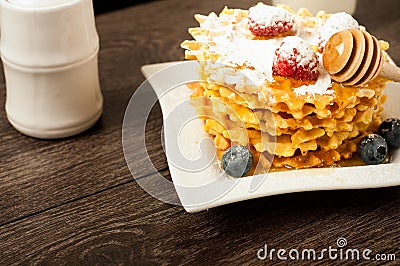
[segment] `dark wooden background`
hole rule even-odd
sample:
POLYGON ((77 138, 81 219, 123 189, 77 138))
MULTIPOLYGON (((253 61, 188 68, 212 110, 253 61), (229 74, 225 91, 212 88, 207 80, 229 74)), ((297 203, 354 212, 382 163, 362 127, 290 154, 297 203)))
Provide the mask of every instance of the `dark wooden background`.
MULTIPOLYGON (((335 245, 339 236, 347 239, 349 248, 367 248, 380 253, 395 253, 399 260, 387 264, 398 265, 400 258, 400 187, 351 191, 326 191, 281 195, 232 204, 193 214, 186 213, 182 207, 165 204, 150 196, 138 186, 126 166, 121 143, 121 129, 125 109, 133 92, 144 80, 139 68, 145 64, 183 60, 183 51, 179 47, 180 42, 188 37, 187 28, 196 25, 192 14, 220 11, 224 5, 247 8, 259 0, 228 1, 166 0, 147 3, 96 16, 96 21, 101 43, 99 58, 100 81, 105 101, 104 112, 99 122, 90 130, 73 138, 51 141, 38 140, 21 135, 8 124, 3 107, 0 112, 0 265, 24 264, 43 265, 118 265, 217 264, 266 264, 257 260, 257 250, 266 244, 274 248, 313 248, 319 250, 335 245)), ((373 35, 391 42, 390 55, 400 65, 400 13, 397 0, 360 0, 355 16, 373 35)), ((150 143, 149 151, 158 170, 165 176, 169 176, 166 160, 161 148, 160 135, 162 124, 162 114, 157 106, 148 120, 147 133, 150 143)), ((142 178, 150 182, 157 174, 146 168, 138 161, 137 166, 142 178)), ((0 74, 0 106, 4 106, 5 96, 4 76, 0 74)), ((345 261, 331 261, 331 264, 341 265, 345 261)), ((330 261, 313 262, 316 266, 330 261)))
POLYGON ((116 10, 121 9, 135 5, 136 5, 152 1, 153 0, 116 0, 112 1, 106 0, 92 0, 95 14, 97 15, 108 12, 116 10))

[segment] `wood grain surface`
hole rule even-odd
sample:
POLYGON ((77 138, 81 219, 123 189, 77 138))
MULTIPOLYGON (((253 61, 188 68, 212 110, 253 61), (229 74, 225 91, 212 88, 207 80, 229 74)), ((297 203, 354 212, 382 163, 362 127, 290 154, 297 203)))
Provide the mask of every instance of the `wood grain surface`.
MULTIPOLYGON (((224 1, 167 0, 151 2, 96 16, 96 24, 100 39, 99 68, 101 85, 105 101, 104 112, 99 122, 88 131, 68 139, 49 141, 33 139, 20 134, 8 124, 4 108, 0 108, 0 265, 167 265, 171 264, 210 265, 271 264, 257 259, 257 251, 266 244, 271 248, 299 249, 312 248, 318 250, 336 245, 337 238, 346 238, 349 248, 370 249, 377 253, 397 254, 397 261, 386 261, 387 265, 398 265, 400 260, 400 187, 379 189, 309 192, 275 196, 232 204, 193 214, 186 213, 182 207, 164 203, 148 195, 139 185, 137 180, 156 187, 158 172, 170 179, 166 158, 161 147, 162 115, 158 104, 154 107, 146 126, 147 148, 155 169, 148 168, 143 159, 136 159, 134 177, 128 169, 122 149, 122 126, 125 110, 132 95, 144 80, 139 68, 144 64, 183 60, 183 52, 178 44, 189 37, 186 29, 197 25, 192 14, 218 12, 225 6, 248 8, 259 1, 224 1)), ((397 0, 359 0, 355 17, 374 35, 389 42, 391 46, 388 52, 395 62, 400 66, 400 11, 397 0)), ((333 265, 352 264, 356 261, 322 261, 299 261, 294 264, 333 265)), ((5 88, 4 75, 0 74, 0 107, 5 105, 5 88)), ((133 125, 131 135, 133 143, 144 133, 133 125)), ((273 260, 274 264, 285 264, 285 261, 273 260)), ((384 263, 373 261, 376 266, 384 263)))

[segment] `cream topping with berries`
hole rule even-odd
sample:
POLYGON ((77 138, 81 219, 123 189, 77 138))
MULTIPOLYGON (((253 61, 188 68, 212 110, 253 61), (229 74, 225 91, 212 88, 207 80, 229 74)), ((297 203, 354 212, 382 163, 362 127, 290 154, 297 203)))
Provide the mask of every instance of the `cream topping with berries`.
POLYGON ((215 63, 221 64, 238 68, 251 80, 257 85, 261 85, 274 82, 274 73, 273 68, 275 52, 280 46, 285 37, 280 35, 263 38, 259 38, 252 33, 249 28, 251 24, 250 18, 253 20, 259 19, 258 23, 274 23, 278 21, 286 20, 295 22, 291 35, 294 35, 298 37, 286 37, 294 47, 300 43, 308 45, 296 48, 302 52, 298 62, 299 66, 307 66, 312 68, 318 75, 314 78, 315 83, 302 86, 294 89, 297 95, 316 94, 332 94, 331 88, 332 82, 329 75, 323 67, 321 53, 316 49, 317 41, 326 38, 343 28, 355 27, 359 27, 358 23, 350 15, 343 13, 339 13, 333 14, 328 20, 316 20, 319 24, 315 25, 315 29, 309 28, 304 28, 301 23, 304 18, 294 13, 291 13, 280 7, 274 7, 262 4, 259 4, 249 9, 249 17, 245 16, 228 16, 224 15, 218 16, 212 12, 209 16, 204 16, 200 25, 202 29, 207 30, 206 41, 204 35, 194 38, 198 41, 207 43, 210 54, 219 54, 215 59, 215 63), (269 16, 265 16, 264 10, 271 10, 269 16), (302 39, 302 42, 291 42, 295 38, 302 39))

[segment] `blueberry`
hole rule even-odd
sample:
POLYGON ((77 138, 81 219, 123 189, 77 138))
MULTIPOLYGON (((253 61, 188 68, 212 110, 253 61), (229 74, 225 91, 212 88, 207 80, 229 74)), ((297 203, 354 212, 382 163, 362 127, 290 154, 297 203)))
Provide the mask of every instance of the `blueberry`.
POLYGON ((222 157, 222 166, 226 173, 232 176, 236 177, 240 177, 244 175, 249 171, 252 166, 253 162, 253 157, 249 149, 243 146, 232 146, 227 150, 225 151, 222 157))
POLYGON ((400 147, 400 119, 394 118, 389 118, 384 121, 380 126, 378 132, 378 134, 382 136, 390 146, 397 148, 400 147))
POLYGON ((359 145, 358 150, 360 157, 365 163, 370 165, 374 165, 382 163, 386 159, 388 152, 388 147, 386 142, 384 138, 377 134, 369 134, 369 135, 362 139, 359 145))

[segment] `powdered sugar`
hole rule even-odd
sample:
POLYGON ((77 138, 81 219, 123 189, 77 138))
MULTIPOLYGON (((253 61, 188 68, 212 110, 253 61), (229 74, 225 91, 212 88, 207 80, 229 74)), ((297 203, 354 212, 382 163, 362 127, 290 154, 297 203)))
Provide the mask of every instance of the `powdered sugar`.
POLYGON ((272 72, 272 65, 273 61, 271 59, 273 58, 275 49, 279 46, 280 42, 279 40, 272 39, 267 41, 263 40, 237 40, 234 44, 229 47, 222 48, 226 51, 226 61, 233 65, 246 66, 252 68, 255 72, 262 73, 265 79, 260 81, 262 83, 266 80, 273 81, 272 72))

